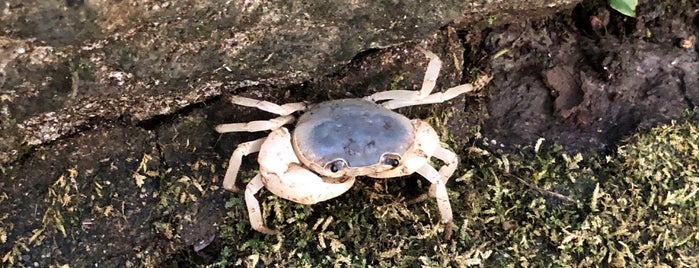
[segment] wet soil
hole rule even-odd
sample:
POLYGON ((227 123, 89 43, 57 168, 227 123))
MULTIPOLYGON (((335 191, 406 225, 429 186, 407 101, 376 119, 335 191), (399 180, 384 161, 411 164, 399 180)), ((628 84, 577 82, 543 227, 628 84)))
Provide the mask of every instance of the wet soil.
MULTIPOLYGON (((435 115, 435 110, 450 110, 448 129, 458 152, 475 144, 492 151, 507 151, 534 144, 540 137, 572 151, 608 153, 624 137, 641 129, 693 115, 699 96, 699 48, 695 43, 683 48, 684 41, 694 42, 699 34, 699 22, 696 6, 652 1, 638 8, 639 19, 627 18, 606 8, 582 4, 547 17, 492 24, 484 27, 446 26, 431 39, 362 52, 337 72, 289 86, 260 85, 235 90, 182 109, 172 115, 158 117, 135 124, 114 120, 31 150, 5 173, 8 179, 0 181, 4 196, 0 214, 4 230, 0 253, 17 257, 16 264, 45 266, 69 263, 73 266, 86 266, 98 263, 103 267, 139 266, 145 264, 186 265, 208 263, 219 259, 223 245, 217 238, 226 214, 248 219, 241 200, 230 210, 225 204, 235 196, 219 187, 225 163, 236 144, 259 137, 265 133, 244 133, 233 135, 218 135, 212 131, 214 125, 226 122, 242 122, 270 117, 250 109, 231 106, 225 98, 229 93, 282 102, 307 100, 315 102, 346 97, 359 97, 391 88, 418 88, 427 61, 415 47, 426 46, 441 56, 444 63, 437 89, 442 89, 468 81, 481 72, 491 73, 494 79, 484 91, 432 108, 407 109, 403 112, 413 117, 427 118, 435 115)), ((243 169, 254 170, 256 165, 252 157, 244 159, 243 169)), ((250 237, 239 237, 241 243, 250 237)))
POLYGON ((645 14, 636 19, 625 17, 604 7, 591 10, 582 4, 563 16, 552 20, 509 25, 493 29, 484 36, 483 49, 491 55, 499 50, 507 49, 506 53, 492 61, 494 76, 488 96, 488 116, 483 125, 483 135, 506 149, 516 145, 534 144, 540 137, 574 151, 605 150, 613 146, 622 138, 639 129, 661 124, 681 117, 688 111, 693 111, 699 101, 699 66, 696 43, 686 48, 679 45, 680 40, 695 40, 697 33, 696 9, 674 10, 671 5, 654 5, 650 4, 639 6, 639 14, 645 14))

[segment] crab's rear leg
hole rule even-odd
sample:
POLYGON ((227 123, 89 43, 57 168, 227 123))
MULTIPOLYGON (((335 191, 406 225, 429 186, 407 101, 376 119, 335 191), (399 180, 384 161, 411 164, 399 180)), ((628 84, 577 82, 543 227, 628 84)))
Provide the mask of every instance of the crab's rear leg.
POLYGON ((465 93, 479 90, 483 87, 491 80, 491 76, 483 76, 473 83, 469 84, 464 84, 450 88, 443 92, 431 93, 435 86, 441 67, 441 62, 437 55, 427 50, 420 49, 430 60, 423 81, 420 91, 402 90, 394 90, 379 92, 365 98, 373 102, 386 101, 380 104, 388 109, 395 109, 403 107, 438 103, 442 103, 465 93))
POLYGON ((376 101, 391 100, 417 100, 422 99, 430 95, 435 86, 441 67, 441 61, 437 55, 429 51, 422 49, 420 49, 430 60, 424 76, 422 86, 420 91, 406 90, 393 90, 374 93, 366 99, 376 102, 376 101))
POLYGON ((295 112, 305 110, 307 109, 307 103, 303 102, 293 103, 289 103, 281 105, 265 101, 258 100, 239 96, 231 96, 230 101, 234 104, 249 107, 253 107, 272 113, 284 116, 285 115, 289 115, 295 112))
POLYGON ((307 103, 303 102, 291 103, 280 105, 269 102, 238 96, 231 96, 230 99, 233 104, 249 107, 254 107, 264 111, 280 115, 279 117, 268 120, 262 120, 243 123, 238 123, 220 124, 215 127, 216 131, 220 133, 235 132, 255 132, 276 129, 288 124, 295 122, 295 117, 291 114, 298 111, 307 110, 307 103))
MULTIPOLYGON (((439 103, 445 102, 465 93, 477 91, 484 87, 492 78, 490 75, 483 75, 474 82, 470 84, 464 84, 450 88, 443 92, 439 92, 420 98, 402 98, 402 96, 398 96, 387 102, 381 103, 381 105, 388 109, 395 109, 403 107, 439 103)), ((384 93, 391 93, 394 91, 387 91, 384 93)))
POLYGON ((243 123, 238 123, 220 124, 215 127, 215 130, 220 133, 237 132, 255 132, 276 129, 281 127, 287 124, 291 124, 295 121, 295 117, 292 115, 285 115, 279 117, 268 120, 264 120, 254 121, 243 123))
MULTIPOLYGON (((268 120, 253 121, 244 123, 239 123, 221 124, 216 126, 215 130, 220 133, 235 132, 254 132, 277 129, 287 124, 291 124, 295 121, 295 117, 291 114, 297 111, 306 110, 306 103, 291 103, 282 105, 278 105, 270 102, 263 101, 237 96, 231 96, 231 102, 238 105, 258 108, 262 110, 281 115, 282 116, 268 120)), ((242 157, 252 153, 258 152, 266 138, 262 138, 256 140, 240 144, 233 153, 229 161, 229 166, 224 177, 223 187, 234 192, 241 192, 235 185, 236 179, 241 163, 242 157)))

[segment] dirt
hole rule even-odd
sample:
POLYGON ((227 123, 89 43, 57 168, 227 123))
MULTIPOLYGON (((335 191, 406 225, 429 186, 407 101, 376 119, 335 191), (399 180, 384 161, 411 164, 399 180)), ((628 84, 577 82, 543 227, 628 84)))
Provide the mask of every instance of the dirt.
MULTIPOLYGON (((149 264, 189 265, 210 263, 220 259, 226 242, 217 239, 225 217, 245 222, 247 214, 241 200, 219 187, 225 163, 236 144, 265 135, 261 133, 218 135, 212 131, 214 125, 226 122, 241 122, 270 117, 247 108, 234 107, 224 98, 231 93, 282 102, 308 100, 314 102, 346 97, 359 97, 390 88, 414 88, 421 83, 426 61, 416 47, 425 46, 438 53, 444 62, 437 88, 444 88, 469 81, 476 73, 489 72, 494 77, 486 90, 434 108, 406 109, 404 113, 413 117, 427 118, 435 115, 435 110, 451 110, 447 129, 458 152, 475 144, 492 152, 509 151, 535 144, 539 138, 573 151, 608 154, 620 140, 637 130, 693 116, 699 99, 699 47, 694 43, 688 48, 681 47, 682 41, 695 41, 699 33, 698 7, 653 1, 640 6, 638 19, 628 18, 606 8, 583 4, 548 17, 501 23, 483 27, 446 26, 431 39, 362 52, 337 72, 289 86, 259 85, 234 90, 181 109, 172 115, 160 116, 134 124, 115 119, 29 151, 6 174, 8 179, 0 181, 2 207, 0 214, 7 241, 0 245, 0 259, 17 252, 15 264, 44 266, 69 263, 73 266, 85 266, 97 263, 104 267, 139 266, 149 264), (37 166, 51 167, 48 174, 37 166)), ((245 158, 244 170, 255 170, 254 158, 245 158)), ((250 241, 252 233, 234 242, 250 241)), ((243 258, 244 249, 231 254, 243 258)))
POLYGON ((696 40, 697 34, 696 9, 675 11, 672 6, 648 4, 639 6, 638 12, 644 16, 635 20, 604 8, 590 10, 584 5, 579 5, 566 16, 544 21, 509 25, 494 29, 486 35, 481 48, 491 55, 501 49, 509 50, 502 56, 492 61, 494 76, 488 96, 488 116, 483 125, 483 136, 504 148, 512 148, 516 145, 532 145, 540 138, 559 144, 572 151, 605 151, 611 148, 622 138, 637 130, 665 123, 682 117, 686 112, 694 110, 699 100, 699 65, 696 45, 686 49, 678 46, 678 39, 696 40), (609 22, 594 30, 590 22, 601 18, 609 22), (672 16, 673 12, 680 12, 679 16, 672 16))

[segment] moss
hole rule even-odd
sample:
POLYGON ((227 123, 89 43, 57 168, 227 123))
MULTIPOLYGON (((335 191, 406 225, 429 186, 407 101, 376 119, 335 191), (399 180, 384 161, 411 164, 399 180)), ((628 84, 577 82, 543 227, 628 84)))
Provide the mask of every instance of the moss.
MULTIPOLYGON (((589 203, 592 211, 584 223, 588 228, 571 233, 576 244, 585 246, 582 252, 604 254, 607 262, 621 266, 631 263, 646 266, 656 266, 667 265, 675 267, 690 266, 698 261, 697 243, 699 239, 699 200, 696 195, 699 190, 699 134, 696 123, 685 123, 658 127, 647 133, 634 136, 625 141, 625 145, 619 147, 616 158, 609 158, 606 163, 611 167, 610 178, 599 183, 589 203)), ((591 263, 597 261, 585 256, 580 263, 591 263)))
MULTIPOLYGON (((266 236, 250 230, 242 197, 232 196, 228 204, 232 208, 221 234, 226 241, 221 256, 226 256, 228 264, 251 266, 257 265, 308 266, 460 266, 506 266, 516 264, 524 266, 686 266, 697 261, 698 223, 698 191, 699 136, 694 122, 659 127, 627 139, 614 155, 606 157, 571 155, 558 146, 547 148, 522 148, 511 154, 495 155, 485 150, 470 147, 462 158, 462 175, 448 184, 457 227, 451 240, 444 240, 434 200, 407 206, 404 195, 412 178, 388 180, 362 179, 346 194, 330 201, 311 206, 299 205, 274 196, 264 190, 259 196, 267 223, 284 234, 277 236, 266 236)), ((418 191, 425 191, 428 183, 418 180, 418 191)))

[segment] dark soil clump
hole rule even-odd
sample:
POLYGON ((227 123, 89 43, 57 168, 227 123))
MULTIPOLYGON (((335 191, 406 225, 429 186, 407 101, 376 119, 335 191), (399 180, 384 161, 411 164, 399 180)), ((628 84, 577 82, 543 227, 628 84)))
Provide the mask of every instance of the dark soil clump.
POLYGON ((603 7, 588 10, 582 3, 572 12, 573 16, 553 18, 547 21, 508 25, 494 29, 485 36, 484 47, 491 54, 506 48, 506 53, 492 61, 494 76, 488 109, 490 114, 483 127, 483 135, 507 148, 516 145, 533 144, 540 138, 563 145, 570 150, 607 149, 638 128, 645 128, 668 122, 681 117, 688 111, 692 111, 699 102, 699 60, 696 45, 688 48, 680 47, 677 40, 692 40, 697 36, 696 11, 688 10, 675 11, 673 6, 663 3, 651 3, 638 7, 639 18, 629 18, 603 7))

